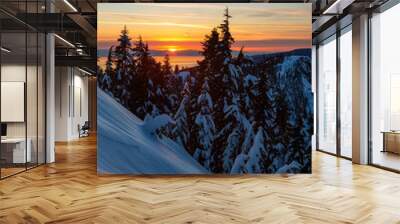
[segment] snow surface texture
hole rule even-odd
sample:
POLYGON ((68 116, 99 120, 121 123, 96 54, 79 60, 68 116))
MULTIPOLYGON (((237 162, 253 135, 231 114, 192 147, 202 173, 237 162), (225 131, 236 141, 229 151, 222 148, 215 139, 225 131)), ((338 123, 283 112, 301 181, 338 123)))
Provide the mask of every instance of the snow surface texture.
POLYGON ((208 172, 195 160, 188 154, 186 150, 170 139, 166 137, 160 137, 155 134, 155 130, 162 126, 174 122, 168 115, 161 115, 154 118, 146 118, 144 122, 126 109, 110 96, 98 88, 97 90, 98 98, 98 157, 98 173, 103 174, 200 174, 204 174, 208 172))
MULTIPOLYGON (((212 145, 217 134, 227 132, 222 155, 222 169, 219 173, 235 174, 254 173, 302 173, 306 164, 311 164, 311 157, 306 156, 301 160, 301 155, 309 153, 310 135, 306 134, 312 128, 311 124, 306 122, 302 124, 301 129, 295 129, 303 135, 305 144, 299 147, 297 142, 290 141, 284 145, 282 139, 268 145, 267 142, 276 139, 268 136, 275 133, 281 135, 278 128, 273 128, 273 133, 266 133, 264 128, 254 130, 253 123, 254 117, 241 113, 238 93, 232 94, 229 102, 224 101, 224 112, 226 117, 232 117, 234 123, 227 123, 225 128, 218 133, 212 117, 213 101, 209 93, 209 86, 207 81, 203 84, 201 94, 194 100, 201 110, 194 118, 195 132, 189 128, 188 123, 191 89, 195 79, 190 72, 183 71, 178 74, 179 80, 183 86, 183 98, 175 114, 147 114, 143 121, 123 106, 121 100, 111 97, 112 93, 102 91, 98 98, 100 102, 105 101, 104 105, 99 105, 99 125, 105 127, 99 131, 99 173, 162 174, 187 174, 212 173, 213 157, 212 145), (170 124, 175 140, 164 136, 160 130, 170 124), (192 152, 185 148, 193 135, 197 140, 199 144, 192 152), (264 165, 266 158, 270 160, 268 168, 264 165)), ((292 111, 286 122, 295 127, 303 108, 308 115, 313 115, 313 106, 310 80, 308 80, 310 72, 309 58, 301 55, 289 55, 283 57, 281 61, 275 64, 276 70, 274 74, 277 79, 275 86, 279 89, 285 90, 285 99, 287 103, 288 111, 292 111)), ((242 75, 243 85, 250 94, 242 95, 247 111, 251 114, 255 108, 254 104, 254 97, 258 95, 256 86, 260 81, 260 77, 248 73, 243 76, 243 72, 240 67, 228 64, 232 88, 237 91, 242 75)), ((277 110, 272 108, 267 112, 272 115, 265 121, 268 127, 276 127, 277 110)), ((266 93, 266 98, 274 102, 281 93, 269 89, 266 93)), ((104 80, 104 85, 108 85, 108 80, 104 80)))

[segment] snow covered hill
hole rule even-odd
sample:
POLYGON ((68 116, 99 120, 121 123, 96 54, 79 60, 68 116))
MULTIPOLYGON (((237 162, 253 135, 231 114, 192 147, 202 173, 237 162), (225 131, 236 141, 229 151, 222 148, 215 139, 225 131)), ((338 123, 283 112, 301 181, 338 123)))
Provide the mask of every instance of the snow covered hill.
POLYGON ((294 56, 305 56, 310 57, 311 55, 311 49, 307 48, 308 49, 296 49, 291 51, 272 53, 266 54, 262 54, 247 56, 255 63, 264 63, 265 61, 274 57, 281 56, 281 57, 294 56))
POLYGON ((165 137, 162 139, 151 133, 152 127, 146 127, 153 122, 144 122, 130 112, 102 90, 97 88, 98 100, 98 151, 97 155, 98 173, 103 174, 111 173, 114 174, 203 174, 207 172, 186 150, 170 139, 165 137))

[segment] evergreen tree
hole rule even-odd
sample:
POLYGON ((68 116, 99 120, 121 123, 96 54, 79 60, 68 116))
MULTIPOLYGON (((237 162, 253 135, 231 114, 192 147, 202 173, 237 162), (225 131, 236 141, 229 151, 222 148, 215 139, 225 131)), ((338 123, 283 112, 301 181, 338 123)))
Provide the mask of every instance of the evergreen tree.
POLYGON ((235 64, 239 66, 241 66, 245 65, 246 62, 247 64, 247 60, 245 58, 243 50, 245 48, 242 46, 239 52, 237 58, 236 56, 235 64))
POLYGON ((142 119, 147 115, 155 116, 159 114, 161 110, 157 105, 158 95, 160 95, 160 91, 159 84, 156 79, 157 79, 157 73, 160 77, 161 69, 161 65, 157 64, 154 59, 150 55, 148 44, 143 41, 141 36, 139 36, 139 40, 135 43, 135 56, 137 61, 136 66, 136 79, 134 83, 133 88, 135 91, 135 98, 132 104, 133 104, 136 109, 135 113, 142 119))
POLYGON ((225 10, 224 17, 225 17, 222 24, 220 24, 219 28, 220 28, 222 35, 222 39, 219 46, 220 46, 219 53, 222 54, 222 58, 224 58, 224 64, 225 64, 229 63, 231 58, 232 58, 232 52, 231 47, 234 42, 234 39, 230 33, 229 20, 232 16, 229 14, 229 10, 227 7, 225 10))
POLYGON ((176 75, 173 72, 172 67, 170 63, 170 59, 168 54, 165 54, 163 63, 161 67, 161 75, 160 73, 161 78, 158 82, 156 78, 158 87, 157 104, 162 109, 163 113, 166 113, 172 116, 176 111, 179 103, 178 98, 179 93, 177 88, 178 82, 176 75))
POLYGON ((112 66, 112 58, 113 46, 111 46, 109 50, 109 51, 106 63, 106 67, 104 73, 101 70, 100 73, 101 74, 98 78, 99 82, 99 87, 109 94, 112 94, 113 90, 112 91, 113 84, 113 80, 114 76, 113 74, 114 72, 112 66))
POLYGON ((225 84, 224 115, 224 127, 219 131, 217 142, 221 142, 223 149, 222 153, 223 155, 222 159, 223 169, 226 172, 231 172, 231 169, 236 157, 242 152, 242 147, 248 131, 252 131, 252 126, 244 113, 242 112, 244 107, 241 97, 243 89, 242 86, 242 81, 243 75, 240 68, 233 64, 228 64, 229 71, 226 75, 225 84))
POLYGON ((177 74, 179 73, 179 65, 176 64, 174 68, 174 73, 177 74))
POLYGON ((181 93, 182 97, 182 100, 178 109, 174 117, 176 124, 174 128, 173 129, 173 135, 176 140, 180 145, 186 149, 188 149, 188 144, 190 136, 190 129, 188 120, 189 120, 188 114, 191 112, 190 109, 190 101, 191 93, 189 87, 189 82, 186 82, 183 89, 181 93))
POLYGON ((172 73, 172 67, 170 63, 170 58, 168 54, 167 53, 164 57, 164 59, 162 67, 162 72, 164 77, 166 77, 172 73))
POLYGON ((131 92, 128 90, 132 87, 133 75, 134 77, 134 72, 133 68, 134 64, 133 52, 131 46, 130 38, 128 35, 128 31, 125 25, 124 28, 121 32, 120 36, 118 40, 119 44, 115 49, 114 54, 116 66, 115 67, 115 73, 113 94, 118 100, 121 104, 129 108, 129 103, 131 99, 131 92))
POLYGON ((266 142, 267 135, 265 129, 267 126, 267 121, 266 114, 268 110, 267 90, 268 79, 264 70, 258 73, 259 79, 256 83, 255 88, 257 94, 253 95, 254 99, 251 104, 254 110, 254 121, 251 127, 254 130, 247 130, 248 133, 242 146, 242 151, 240 155, 235 161, 233 169, 236 173, 261 173, 265 170, 264 163, 263 165, 265 153, 267 149, 266 142), (254 136, 253 131, 256 132, 254 136))
POLYGON ((290 114, 289 109, 287 104, 284 90, 280 89, 279 87, 275 86, 277 90, 276 96, 273 103, 273 109, 274 115, 270 114, 271 116, 267 117, 268 121, 268 125, 266 130, 269 132, 267 145, 269 149, 265 158, 264 163, 267 168, 267 172, 276 172, 281 166, 285 165, 285 161, 284 157, 286 153, 288 145, 287 139, 288 137, 287 128, 287 124, 290 114))
POLYGON ((220 42, 219 37, 220 39, 219 34, 216 28, 215 28, 211 31, 210 35, 206 35, 204 41, 201 43, 202 47, 202 51, 199 53, 203 56, 203 60, 199 62, 200 68, 201 71, 206 72, 210 74, 216 74, 219 72, 218 67, 221 65, 218 65, 217 57, 219 49, 220 42))
POLYGON ((214 172, 222 172, 223 170, 224 150, 226 146, 226 140, 229 134, 229 130, 233 129, 232 125, 236 121, 233 121, 232 117, 226 117, 224 113, 227 113, 227 108, 234 103, 238 102, 239 97, 237 93, 239 73, 238 69, 231 64, 232 54, 231 46, 235 42, 230 32, 229 23, 230 16, 228 8, 226 8, 223 22, 219 27, 221 34, 217 36, 219 37, 218 44, 215 44, 217 35, 215 34, 217 31, 213 29, 211 36, 207 39, 213 44, 204 45, 213 47, 217 46, 216 49, 209 50, 207 47, 205 52, 216 52, 209 57, 209 58, 214 60, 207 60, 205 59, 206 63, 211 64, 208 67, 211 72, 210 76, 210 80, 212 84, 210 91, 215 103, 214 108, 214 114, 215 124, 218 131, 213 148, 213 161, 212 168, 214 172))
MULTIPOLYGON (((222 79, 222 74, 220 73, 220 69, 222 62, 218 57, 219 43, 220 42, 219 38, 219 34, 216 28, 214 28, 209 35, 206 35, 204 41, 201 43, 202 47, 202 51, 199 53, 203 56, 203 60, 199 62, 199 71, 197 77, 198 83, 202 84, 206 76, 210 82, 210 93, 212 98, 216 100, 221 96, 223 92, 222 85, 223 84, 222 79)), ((200 85, 195 88, 201 91, 201 87, 200 85)))
POLYGON ((202 44, 202 51, 200 52, 203 57, 203 60, 199 62, 199 70, 197 78, 199 80, 198 83, 203 83, 202 81, 206 76, 209 80, 210 89, 209 93, 214 103, 213 113, 215 121, 216 129, 220 130, 222 125, 223 119, 223 101, 224 89, 223 76, 221 72, 221 68, 223 60, 219 55, 220 36, 217 29, 215 27, 208 36, 206 34, 204 41, 200 44, 202 44))
POLYGON ((152 79, 149 78, 147 81, 146 95, 146 99, 144 103, 144 106, 145 116, 150 116, 154 118, 155 117, 161 114, 161 112, 156 103, 155 102, 157 99, 159 91, 158 86, 156 86, 152 80, 152 79))
MULTIPOLYGON (((178 91, 179 85, 179 81, 177 77, 177 73, 172 71, 172 66, 171 66, 168 54, 164 57, 164 62, 162 68, 162 74, 165 80, 166 80, 164 86, 165 95, 167 102, 166 102, 168 109, 168 111, 171 115, 175 113, 179 104, 179 96, 178 98, 179 93, 178 91)), ((177 70, 177 66, 176 65, 175 70, 177 70)))
POLYGON ((234 94, 237 95, 233 97, 230 105, 226 109, 225 115, 227 124, 224 128, 219 134, 221 139, 225 138, 225 141, 223 145, 223 160, 222 160, 224 172, 229 173, 232 171, 232 167, 234 163, 237 156, 243 152, 241 151, 247 151, 251 140, 247 139, 252 137, 252 126, 246 117, 241 111, 239 104, 238 94, 234 94))
POLYGON ((261 126, 259 127, 255 136, 254 135, 254 140, 252 145, 250 149, 249 150, 247 160, 244 166, 244 172, 247 173, 265 173, 265 169, 262 162, 263 160, 265 150, 266 152, 265 137, 265 133, 261 126))
POLYGON ((197 124, 197 146, 194 154, 194 158, 207 169, 211 170, 210 166, 212 162, 212 144, 214 139, 215 129, 214 120, 213 122, 212 113, 213 103, 211 98, 209 94, 209 88, 207 79, 205 79, 202 89, 202 93, 198 98, 197 102, 200 106, 200 111, 197 115, 195 121, 196 126, 197 124))

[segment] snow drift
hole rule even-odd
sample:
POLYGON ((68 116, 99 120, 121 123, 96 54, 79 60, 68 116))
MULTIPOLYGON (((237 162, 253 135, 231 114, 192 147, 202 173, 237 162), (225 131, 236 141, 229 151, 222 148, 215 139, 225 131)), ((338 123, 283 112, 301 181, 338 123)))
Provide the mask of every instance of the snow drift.
POLYGON ((207 172, 188 152, 179 145, 170 139, 164 136, 161 138, 154 134, 154 130, 159 122, 161 125, 168 122, 168 118, 164 117, 155 118, 153 121, 147 119, 145 123, 121 105, 98 87, 97 91, 98 97, 98 151, 97 155, 98 173, 103 174, 111 173, 114 174, 203 174, 207 172))

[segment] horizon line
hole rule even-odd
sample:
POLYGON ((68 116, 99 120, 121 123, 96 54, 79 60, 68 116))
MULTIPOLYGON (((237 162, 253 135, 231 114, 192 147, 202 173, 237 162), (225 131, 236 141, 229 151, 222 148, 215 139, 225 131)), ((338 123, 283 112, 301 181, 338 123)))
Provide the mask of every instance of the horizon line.
MULTIPOLYGON (((149 50, 151 56, 165 56, 167 55, 171 57, 178 56, 191 56, 195 57, 198 56, 202 56, 200 53, 202 52, 198 50, 189 49, 191 50, 177 50, 173 52, 172 52, 168 50, 149 50), (186 54, 178 54, 180 53, 188 53, 186 54)), ((297 50, 308 50, 312 48, 311 45, 310 47, 306 47, 294 48, 287 50, 267 51, 248 51, 244 50, 243 53, 246 55, 250 55, 250 56, 266 54, 282 53, 289 52, 297 50)), ((97 57, 104 57, 108 56, 109 48, 99 48, 101 49, 97 49, 97 57)), ((233 53, 236 54, 240 52, 240 50, 232 50, 233 53)))

